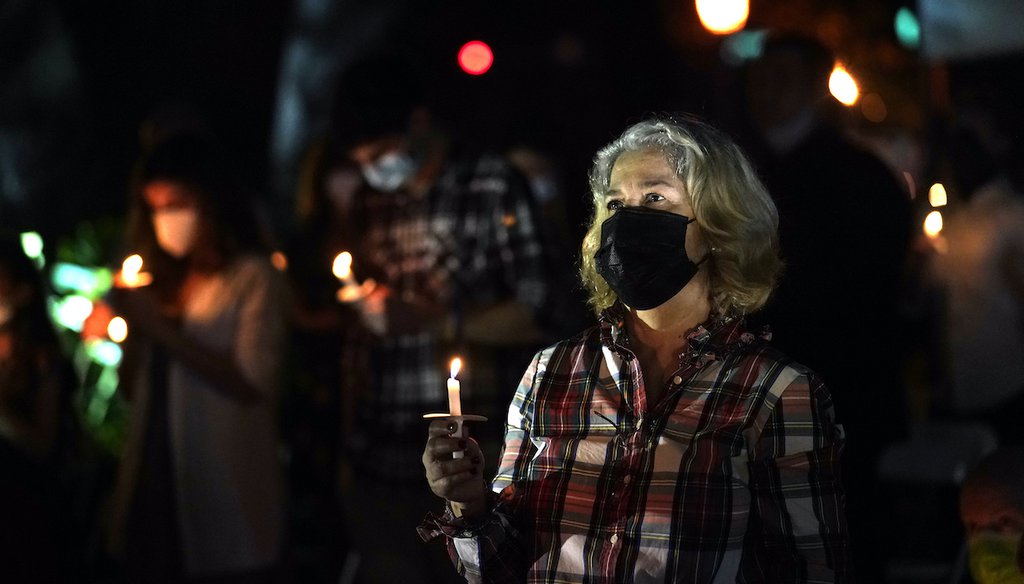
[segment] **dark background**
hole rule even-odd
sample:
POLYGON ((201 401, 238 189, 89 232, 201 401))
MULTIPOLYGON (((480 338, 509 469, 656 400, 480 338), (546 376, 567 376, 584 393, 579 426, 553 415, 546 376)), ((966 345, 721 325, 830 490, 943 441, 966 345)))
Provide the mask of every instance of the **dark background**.
MULTIPOLYGON (((139 151, 139 125, 163 103, 190 103, 245 161, 251 183, 285 219, 290 215, 298 164, 309 141, 323 130, 334 73, 368 50, 384 48, 410 55, 427 81, 428 102, 453 134, 470 147, 500 149, 524 144, 544 151, 558 165, 571 221, 577 225, 585 219, 585 173, 593 152, 630 122, 652 112, 687 111, 702 115, 732 131, 742 129, 737 67, 722 61, 721 39, 701 28, 693 3, 679 0, 563 2, 394 2, 307 0, 110 1, 100 2, 6 0, 0 10, 0 217, 5 225, 40 231, 46 239, 69 233, 83 221, 122 213, 128 172, 139 151), (466 76, 455 63, 459 46, 472 39, 485 40, 495 51, 495 66, 484 76, 466 76)), ((818 36, 850 64, 865 91, 882 94, 888 107, 888 118, 876 124, 851 110, 850 126, 886 140, 907 135, 927 159, 931 154, 930 121, 943 118, 954 61, 928 59, 896 42, 892 22, 897 9, 915 4, 890 0, 753 2, 747 27, 797 30, 818 36)), ((1018 70, 1019 58, 1011 53, 1008 66, 984 57, 980 63, 996 63, 996 78, 1018 70)), ((278 229, 287 230, 289 221, 279 218, 278 229)))

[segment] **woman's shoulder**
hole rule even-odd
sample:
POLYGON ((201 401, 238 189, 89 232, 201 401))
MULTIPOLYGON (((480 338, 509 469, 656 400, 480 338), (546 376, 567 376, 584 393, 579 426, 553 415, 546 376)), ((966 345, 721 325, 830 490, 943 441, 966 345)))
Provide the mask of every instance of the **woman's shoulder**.
POLYGON ((279 276, 279 272, 272 264, 269 255, 252 252, 247 252, 236 257, 230 264, 227 271, 230 277, 246 280, 253 279, 259 279, 264 280, 275 279, 279 276))
POLYGON ((752 380, 769 394, 773 394, 777 397, 792 387, 806 387, 812 391, 817 391, 824 388, 824 383, 813 369, 784 352, 772 343, 769 338, 760 338, 748 344, 734 354, 731 366, 744 379, 752 380))
POLYGON ((537 352, 538 357, 560 355, 567 353, 578 353, 584 351, 600 351, 602 343, 601 332, 600 326, 594 325, 583 330, 572 336, 565 338, 553 343, 537 352))

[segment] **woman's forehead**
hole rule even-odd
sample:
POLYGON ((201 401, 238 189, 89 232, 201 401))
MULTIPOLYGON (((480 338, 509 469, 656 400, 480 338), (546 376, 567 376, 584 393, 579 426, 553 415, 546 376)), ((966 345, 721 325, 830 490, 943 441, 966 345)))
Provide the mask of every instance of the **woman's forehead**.
POLYGON ((661 181, 667 182, 674 181, 679 181, 674 169, 665 153, 655 150, 625 152, 617 158, 611 170, 609 182, 611 186, 619 182, 632 181, 642 182, 661 181))
POLYGON ((195 204, 197 200, 196 194, 187 186, 178 182, 166 180, 155 180, 146 184, 143 190, 143 195, 148 205, 158 208, 163 207, 188 206, 195 204))

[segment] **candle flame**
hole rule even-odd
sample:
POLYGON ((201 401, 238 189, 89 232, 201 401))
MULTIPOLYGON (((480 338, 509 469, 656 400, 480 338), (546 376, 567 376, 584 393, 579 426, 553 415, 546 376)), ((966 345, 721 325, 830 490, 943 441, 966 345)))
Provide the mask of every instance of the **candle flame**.
POLYGON ((929 202, 932 207, 939 207, 947 205, 948 200, 946 191, 944 187, 941 183, 934 183, 929 190, 929 202))
POLYGON ((143 258, 138 254, 129 255, 123 262, 122 267, 122 273, 126 276, 137 276, 141 270, 143 265, 143 258))
POLYGON ((347 278, 351 273, 352 256, 348 251, 343 251, 336 256, 333 262, 332 269, 333 274, 338 278, 341 279, 347 278))
POLYGON ((109 338, 116 343, 120 343, 127 339, 128 329, 126 321, 121 316, 115 316, 108 322, 107 331, 109 338))
POLYGON ((943 219, 941 213, 936 210, 928 214, 924 222, 923 228, 926 235, 930 238, 934 239, 939 235, 943 228, 943 219))
POLYGON ((830 76, 828 84, 832 96, 844 105, 849 106, 856 104, 859 98, 859 88, 857 82, 848 70, 841 63, 836 63, 830 76))
POLYGON ((451 362, 451 378, 455 379, 461 369, 462 363, 461 359, 459 357, 455 357, 451 362))

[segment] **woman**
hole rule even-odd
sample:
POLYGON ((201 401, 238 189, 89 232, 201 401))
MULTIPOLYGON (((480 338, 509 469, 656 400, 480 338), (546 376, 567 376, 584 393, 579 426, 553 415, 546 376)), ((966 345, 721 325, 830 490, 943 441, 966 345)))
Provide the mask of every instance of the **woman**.
POLYGON ((283 352, 284 317, 280 283, 265 254, 256 254, 252 214, 214 146, 193 137, 175 137, 157 145, 140 166, 133 203, 132 248, 144 257, 144 269, 152 274, 151 286, 116 289, 111 298, 114 311, 127 319, 129 334, 121 375, 123 389, 133 401, 134 417, 118 480, 114 515, 115 549, 122 546, 130 581, 270 582, 282 546, 283 510, 282 474, 276 455, 276 379, 283 352))
POLYGON ((584 240, 582 276, 601 324, 536 354, 510 406, 504 449, 491 493, 480 479, 481 453, 475 441, 452 438, 444 420, 433 422, 422 460, 433 492, 448 501, 444 518, 430 518, 420 530, 427 536, 445 534, 458 567, 470 581, 507 582, 827 582, 847 580, 848 548, 838 467, 843 431, 835 423, 828 391, 816 376, 743 329, 743 316, 763 306, 779 272, 776 209, 744 156, 728 138, 698 120, 649 120, 633 126, 597 154, 591 176, 595 218, 584 240))

